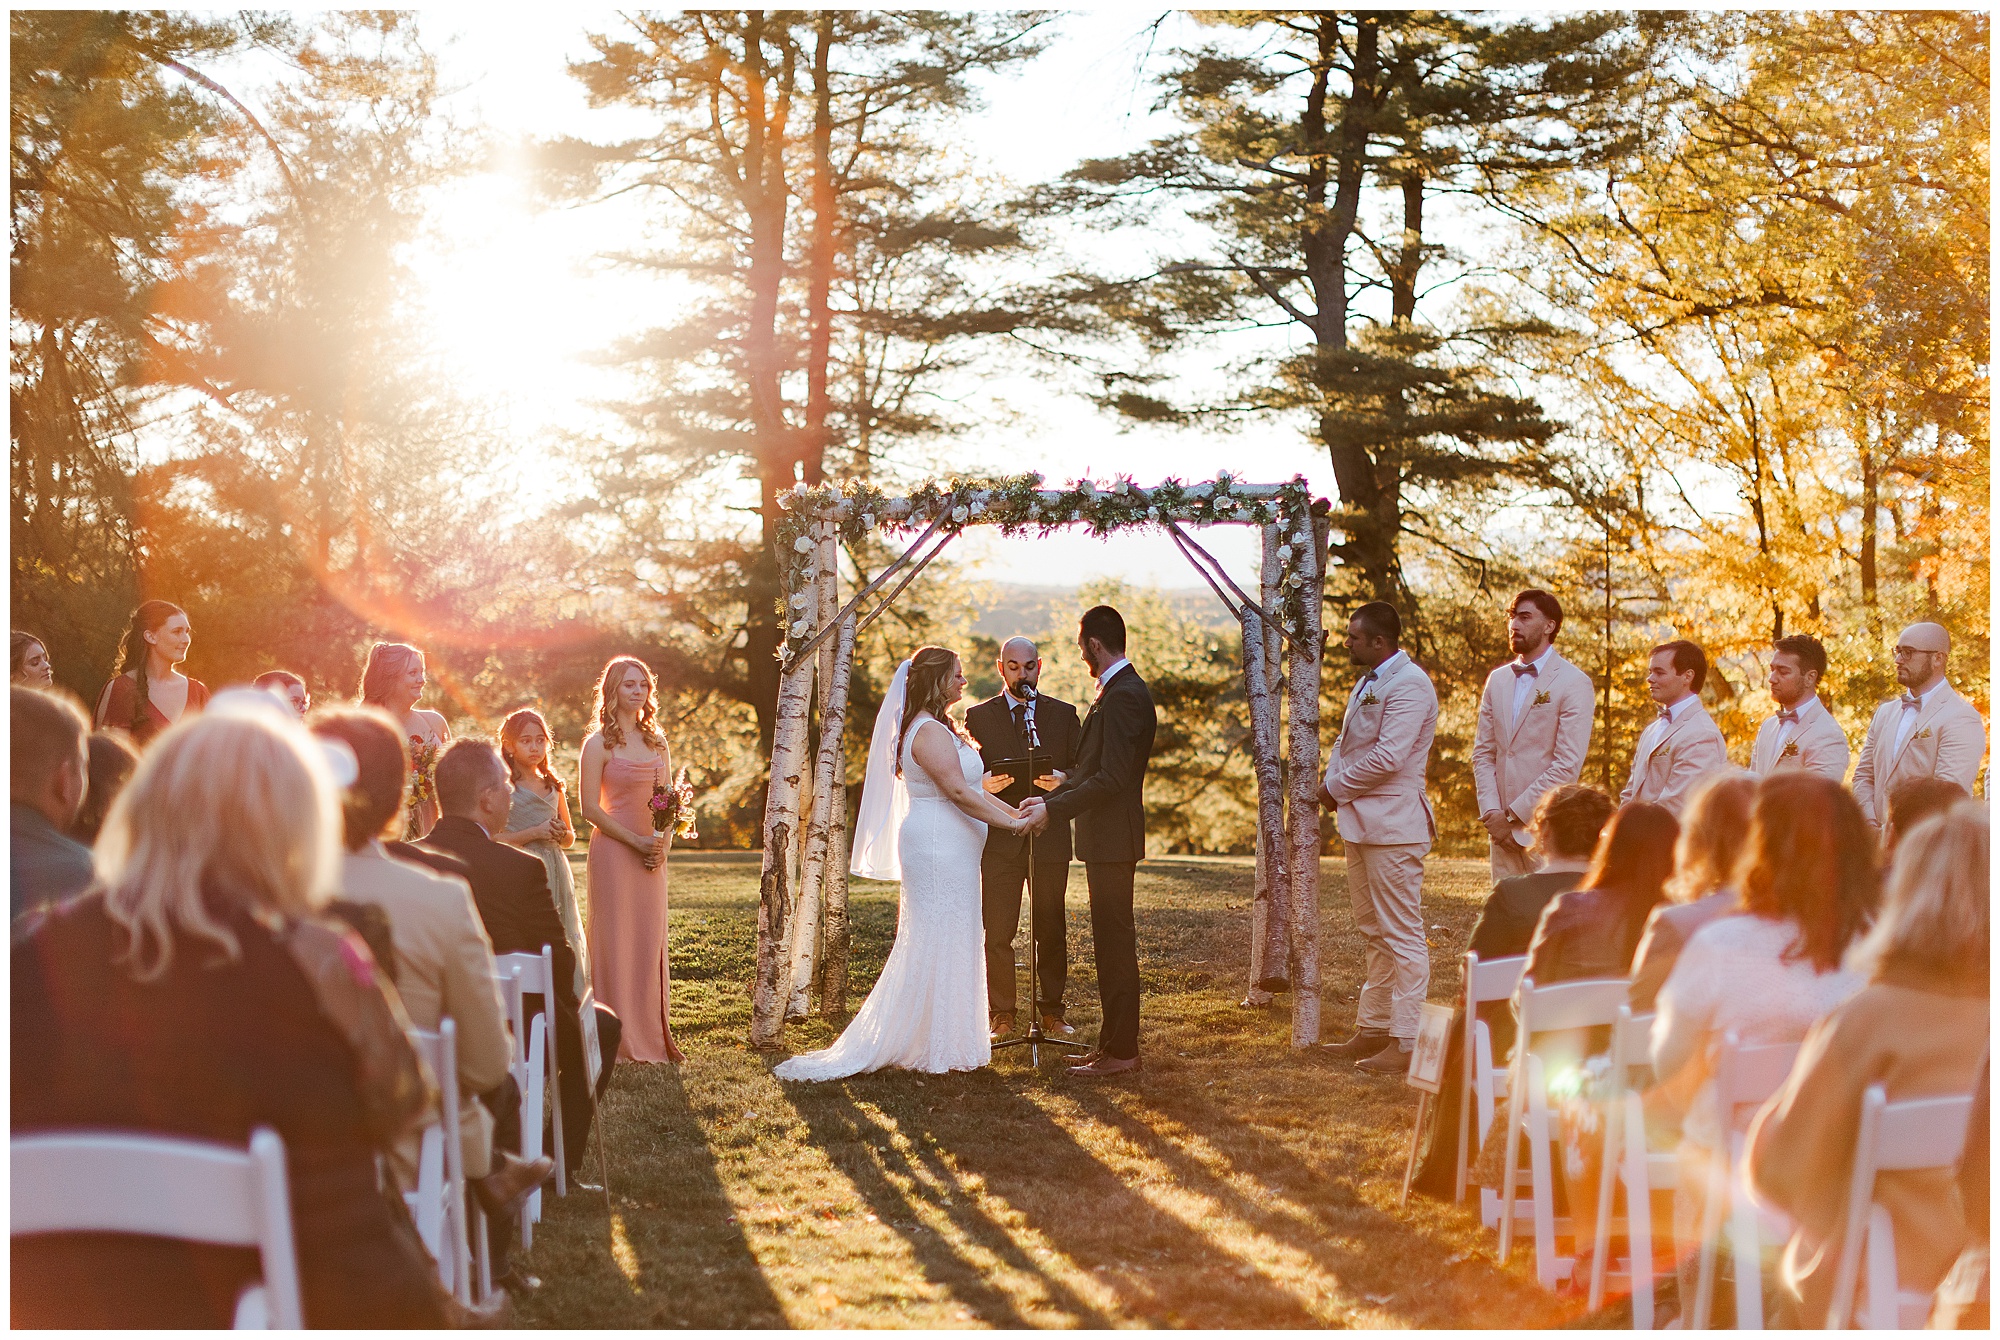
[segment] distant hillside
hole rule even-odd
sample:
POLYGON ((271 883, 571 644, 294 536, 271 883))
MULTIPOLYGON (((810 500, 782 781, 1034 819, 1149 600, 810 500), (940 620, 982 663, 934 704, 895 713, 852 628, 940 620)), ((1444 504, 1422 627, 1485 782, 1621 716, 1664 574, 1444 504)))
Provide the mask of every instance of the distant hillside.
MULTIPOLYGON (((1077 588, 997 583, 989 585, 990 603, 973 625, 973 631, 982 636, 997 638, 1018 634, 1030 634, 1070 626, 1081 611, 1077 588)), ((1233 628, 1233 620, 1209 589, 1199 588, 1162 589, 1157 592, 1178 615, 1198 621, 1202 626, 1233 628)))

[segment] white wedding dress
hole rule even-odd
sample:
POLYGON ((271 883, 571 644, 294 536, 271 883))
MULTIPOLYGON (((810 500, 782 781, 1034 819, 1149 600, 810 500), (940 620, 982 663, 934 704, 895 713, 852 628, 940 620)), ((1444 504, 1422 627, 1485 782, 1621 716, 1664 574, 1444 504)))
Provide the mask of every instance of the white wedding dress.
MULTIPOLYGON (((944 795, 914 757, 912 748, 920 732, 949 730, 926 713, 902 747, 902 762, 910 809, 897 829, 902 873, 896 938, 879 978, 848 1028, 831 1048, 789 1058, 774 1069, 780 1080, 824 1081, 895 1066, 930 1073, 981 1068, 990 1062, 980 868, 988 825, 966 815, 944 795)), ((977 787, 983 772, 978 753, 959 739, 958 758, 967 781, 977 787)))

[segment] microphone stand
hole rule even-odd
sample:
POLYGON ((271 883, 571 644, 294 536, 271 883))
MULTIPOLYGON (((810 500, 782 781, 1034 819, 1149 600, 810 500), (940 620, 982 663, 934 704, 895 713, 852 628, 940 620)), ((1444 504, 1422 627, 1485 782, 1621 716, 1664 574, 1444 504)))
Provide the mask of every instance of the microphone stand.
MULTIPOLYGON (((991 1045, 991 1050, 998 1051, 1017 1046, 1027 1046, 1030 1050, 1031 1066, 1039 1066, 1039 1048, 1044 1045, 1087 1052, 1087 1044, 1046 1036, 1041 1025, 1038 941, 1034 911, 1036 866, 1034 858, 1035 835, 1031 832, 1026 835, 1029 969, 1030 1020, 1027 1032, 991 1045)), ((1034 792, 1034 779, 1040 775, 1035 762, 1039 739, 1038 726, 1031 711, 1023 718, 1030 793, 1034 792)), ((1032 708, 1038 694, 1033 685, 1024 682, 1014 688, 1014 693, 1032 708)), ((1066 907, 1064 919, 1066 935, 1066 907)))

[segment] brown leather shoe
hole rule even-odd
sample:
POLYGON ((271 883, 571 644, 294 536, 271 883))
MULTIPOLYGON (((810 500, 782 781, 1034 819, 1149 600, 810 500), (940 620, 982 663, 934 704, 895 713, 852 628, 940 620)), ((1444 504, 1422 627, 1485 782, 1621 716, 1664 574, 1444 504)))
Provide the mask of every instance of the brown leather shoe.
POLYGON ((1354 1068, 1367 1073, 1394 1076, 1407 1075, 1413 1056, 1413 1047, 1398 1041, 1393 1041, 1372 1056, 1356 1062, 1354 1068))
POLYGON ((1351 1037, 1341 1042, 1322 1044, 1321 1051, 1331 1059, 1338 1061, 1356 1062, 1367 1059, 1393 1043, 1394 1039, 1386 1031, 1360 1030, 1351 1037))
POLYGON ((1071 1037, 1076 1033, 1074 1027, 1067 1024, 1060 1016, 1044 1013, 1040 1020, 1042 1032, 1045 1036, 1063 1038, 1071 1037))
POLYGON ((1012 1037, 1015 1033, 1015 1016, 1011 1014, 995 1013, 990 1017, 990 1041, 997 1043, 1012 1037))
POLYGON ((555 1170, 554 1160, 548 1156, 527 1161, 505 1151, 495 1151, 493 1156, 498 1166, 486 1177, 470 1180, 474 1193, 489 1216, 505 1219, 512 1216, 533 1192, 552 1178, 555 1170))
POLYGON ((1137 1073, 1143 1068, 1139 1057, 1121 1059, 1098 1053, 1088 1062, 1072 1065, 1067 1068, 1067 1075, 1078 1078, 1097 1079, 1137 1073))

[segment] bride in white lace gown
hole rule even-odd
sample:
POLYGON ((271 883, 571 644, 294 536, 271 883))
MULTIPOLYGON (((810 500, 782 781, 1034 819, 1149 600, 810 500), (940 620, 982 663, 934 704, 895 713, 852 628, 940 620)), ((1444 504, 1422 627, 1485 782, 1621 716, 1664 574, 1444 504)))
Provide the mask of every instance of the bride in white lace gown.
POLYGON ((901 880, 896 940, 875 986, 840 1039, 827 1049, 790 1058, 774 1069, 779 1079, 821 1081, 892 1067, 935 1073, 981 1068, 992 1059, 987 1019, 980 867, 989 823, 1019 832, 1027 821, 1022 812, 984 791, 980 757, 950 723, 945 711, 961 697, 966 682, 957 656, 944 648, 924 647, 900 667, 879 715, 855 835, 852 868, 857 875, 901 880))

